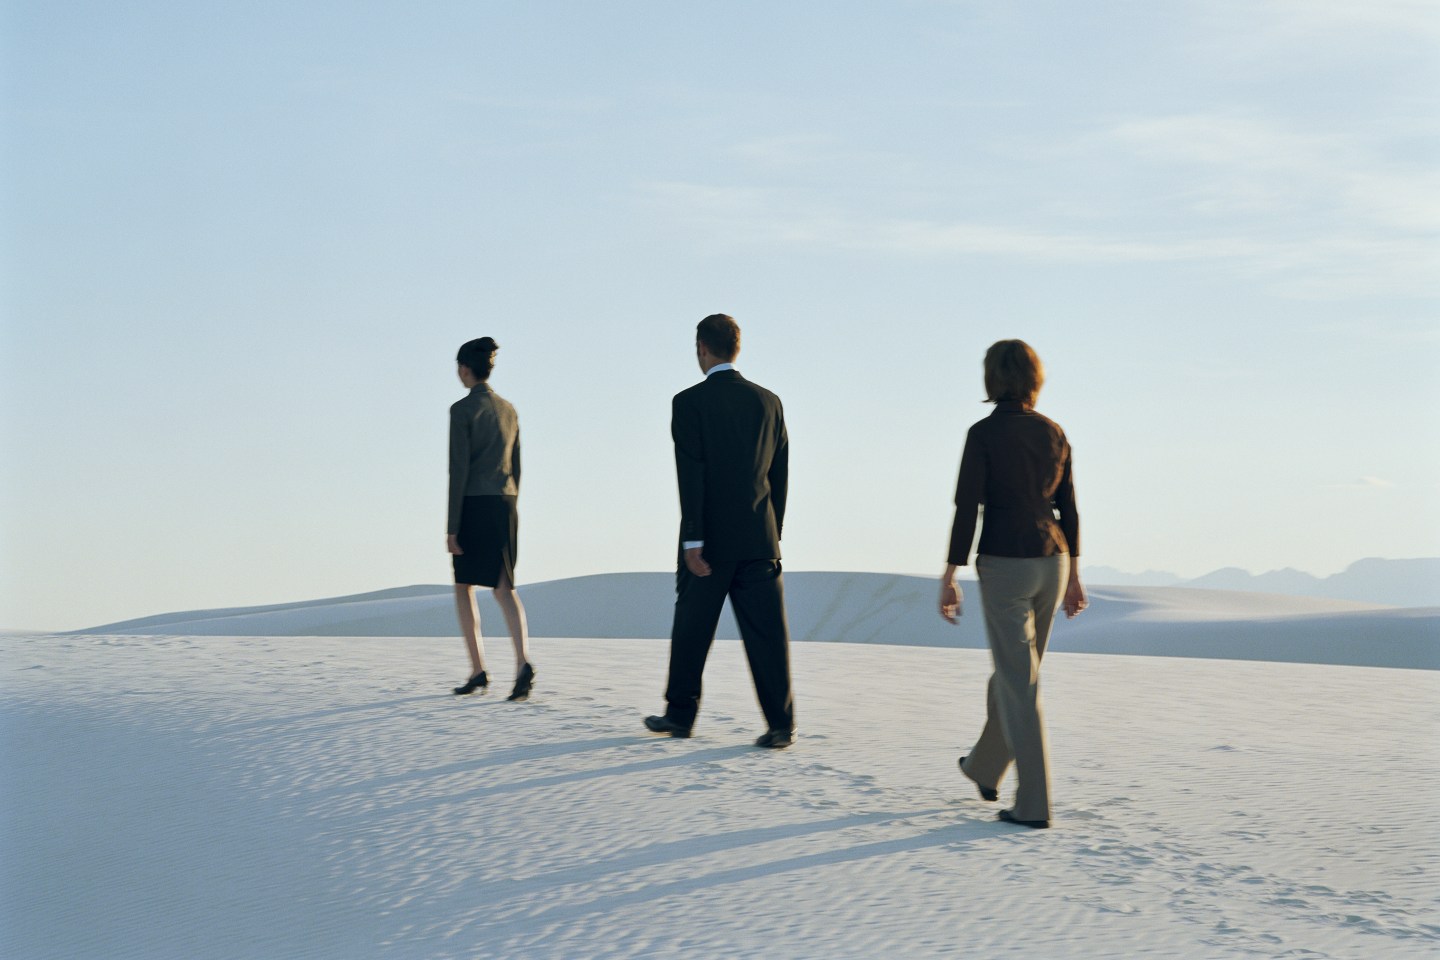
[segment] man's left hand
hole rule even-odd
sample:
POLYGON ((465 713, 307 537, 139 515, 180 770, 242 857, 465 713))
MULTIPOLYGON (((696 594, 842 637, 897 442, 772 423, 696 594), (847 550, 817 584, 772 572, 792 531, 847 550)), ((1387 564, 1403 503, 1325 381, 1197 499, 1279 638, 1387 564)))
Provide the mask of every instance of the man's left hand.
POLYGON ((694 547, 684 551, 684 558, 687 569, 696 577, 705 577, 710 575, 712 571, 710 566, 704 559, 702 555, 703 547, 694 547))

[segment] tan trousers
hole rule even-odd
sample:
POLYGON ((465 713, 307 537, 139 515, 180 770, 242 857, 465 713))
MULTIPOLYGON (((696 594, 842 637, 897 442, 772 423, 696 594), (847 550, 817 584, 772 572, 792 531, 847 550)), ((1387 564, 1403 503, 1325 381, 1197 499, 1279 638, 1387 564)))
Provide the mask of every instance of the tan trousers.
POLYGON ((981 785, 997 788, 1013 760, 1018 780, 1013 816, 1022 820, 1050 820, 1050 788, 1046 738, 1039 685, 1039 669, 1069 574, 1069 555, 1035 558, 1016 558, 981 555, 975 559, 988 640, 995 669, 987 689, 987 720, 979 739, 965 760, 964 773, 981 785))

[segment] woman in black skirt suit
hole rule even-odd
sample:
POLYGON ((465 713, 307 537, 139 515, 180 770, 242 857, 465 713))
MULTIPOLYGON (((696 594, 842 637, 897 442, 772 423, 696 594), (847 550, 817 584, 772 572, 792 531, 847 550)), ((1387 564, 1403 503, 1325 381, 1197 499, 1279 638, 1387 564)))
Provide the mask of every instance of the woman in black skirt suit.
POLYGON ((463 696, 488 687, 473 586, 491 587, 509 628, 516 657, 516 680, 509 701, 527 699, 536 673, 528 658, 528 638, 524 607, 514 588, 514 567, 517 553, 518 517, 516 506, 521 470, 518 420, 514 407, 488 386, 499 344, 489 337, 465 342, 457 353, 458 377, 470 394, 450 407, 449 450, 449 494, 447 548, 452 557, 458 618, 473 668, 469 680, 453 692, 463 696))

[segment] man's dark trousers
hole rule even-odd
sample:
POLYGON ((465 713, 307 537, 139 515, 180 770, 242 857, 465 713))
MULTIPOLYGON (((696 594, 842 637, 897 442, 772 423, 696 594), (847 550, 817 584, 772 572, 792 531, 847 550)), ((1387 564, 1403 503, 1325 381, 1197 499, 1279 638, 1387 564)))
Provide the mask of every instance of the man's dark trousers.
POLYGON ((711 575, 697 578, 681 561, 677 573, 677 592, 672 633, 666 717, 687 728, 693 725, 698 711, 703 671, 727 594, 734 611, 762 710, 770 730, 794 731, 794 718, 788 652, 788 626, 784 606, 782 569, 779 560, 767 559, 710 562, 711 575))

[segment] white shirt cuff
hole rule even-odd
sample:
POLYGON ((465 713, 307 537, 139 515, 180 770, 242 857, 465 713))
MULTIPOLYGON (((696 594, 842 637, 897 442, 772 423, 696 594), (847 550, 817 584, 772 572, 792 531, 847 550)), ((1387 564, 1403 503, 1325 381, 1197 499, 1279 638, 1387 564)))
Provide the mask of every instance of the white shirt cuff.
POLYGON ((682 548, 686 550, 703 547, 704 541, 682 541, 682 548))

